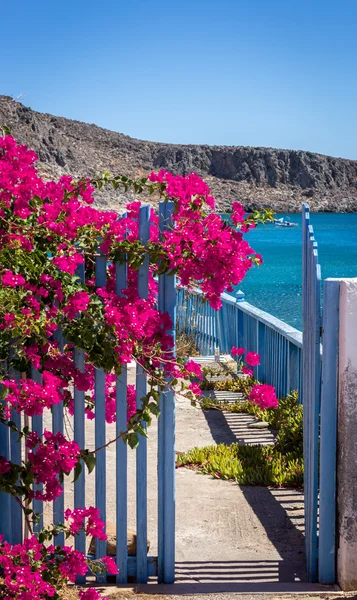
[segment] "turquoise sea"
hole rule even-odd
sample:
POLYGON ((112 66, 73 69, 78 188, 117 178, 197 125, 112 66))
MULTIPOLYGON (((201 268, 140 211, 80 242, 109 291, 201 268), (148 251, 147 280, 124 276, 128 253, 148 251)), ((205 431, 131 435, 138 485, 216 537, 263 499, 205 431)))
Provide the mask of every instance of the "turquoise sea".
MULTIPOLYGON (((302 326, 302 315, 301 258, 302 252, 301 239, 302 235, 301 222, 301 214, 285 214, 277 215, 277 219, 283 216, 298 224, 298 227, 286 228, 273 225, 260 226, 248 233, 246 238, 254 249, 262 254, 264 262, 262 266, 252 268, 244 280, 237 288, 244 292, 246 301, 277 317, 301 330, 302 326)), ((330 277, 357 277, 357 213, 338 214, 334 213, 311 214, 310 221, 314 228, 319 251, 319 261, 321 265, 323 279, 330 277)))

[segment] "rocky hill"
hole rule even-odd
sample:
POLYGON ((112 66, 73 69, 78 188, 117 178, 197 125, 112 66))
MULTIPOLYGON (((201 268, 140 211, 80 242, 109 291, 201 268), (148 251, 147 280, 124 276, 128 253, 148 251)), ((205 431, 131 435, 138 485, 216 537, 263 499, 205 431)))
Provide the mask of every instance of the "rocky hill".
MULTIPOLYGON (((186 174, 195 171, 206 179, 218 201, 219 209, 229 210, 233 201, 240 200, 247 209, 270 207, 276 212, 293 212, 301 210, 301 202, 308 201, 313 211, 357 212, 357 161, 331 157, 303 151, 235 146, 183 145, 167 144, 138 140, 94 125, 36 112, 6 96, 0 96, 0 122, 8 125, 15 137, 35 150, 39 157, 38 168, 44 176, 56 178, 68 172, 75 177, 98 174, 102 170, 134 176, 142 176, 152 170, 164 168, 175 173, 186 174)), ((117 208, 125 202, 125 196, 110 189, 99 193, 96 204, 117 208)))

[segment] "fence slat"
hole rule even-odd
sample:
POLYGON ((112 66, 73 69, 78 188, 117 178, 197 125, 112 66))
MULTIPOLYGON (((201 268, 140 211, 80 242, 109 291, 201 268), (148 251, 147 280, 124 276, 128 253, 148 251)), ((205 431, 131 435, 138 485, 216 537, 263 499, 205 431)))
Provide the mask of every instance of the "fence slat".
MULTIPOLYGON (((64 434, 63 401, 58 404, 52 406, 52 431, 64 434)), ((53 523, 57 525, 64 522, 64 492, 53 502, 53 523)), ((54 334, 54 339, 58 342, 58 346, 61 353, 63 353, 64 341, 61 329, 59 327, 54 334)), ((54 544, 59 545, 64 545, 65 540, 64 533, 61 533, 54 537, 54 544)))
MULTIPOLYGON (((74 439, 81 448, 85 448, 85 392, 78 390, 75 386, 74 391, 74 439)), ((74 508, 85 508, 85 466, 82 460, 82 470, 74 484, 74 508)), ((81 372, 85 372, 85 364, 84 351, 81 349, 74 349, 74 357, 75 367, 81 372)), ((84 531, 80 531, 75 538, 75 548, 82 553, 86 553, 86 537, 84 531)), ((78 266, 77 273, 83 283, 85 281, 84 264, 78 266)), ((79 584, 84 584, 87 576, 77 576, 76 581, 79 584)))
MULTIPOLYGON (((23 521, 22 508, 15 498, 11 498, 11 506, 12 544, 18 544, 23 542, 23 536, 22 526, 23 521)), ((10 432, 11 458, 12 462, 20 465, 22 460, 21 451, 22 445, 18 438, 18 433, 14 432, 10 432)), ((11 419, 17 428, 21 430, 21 414, 15 410, 12 411, 11 419)), ((0 505, 2 508, 2 499, 0 495, 0 505)), ((1 531, 1 522, 0 524, 0 533, 1 531)), ((0 512, 3 510, 1 507, 0 512)), ((1 430, 0 435, 1 437, 1 430)), ((1 456, 1 449, 0 454, 1 456)))
MULTIPOLYGON (((173 584, 175 577, 175 400, 173 391, 167 385, 160 395, 160 414, 158 422, 158 579, 159 583, 173 584)), ((159 278, 159 308, 160 312, 169 314, 172 324, 172 329, 168 332, 175 341, 176 308, 176 290, 175 277, 170 277, 162 274, 159 278)), ((160 228, 161 232, 170 227, 172 223, 173 204, 160 202, 159 214, 160 218, 160 228)), ((210 314, 207 309, 206 315, 210 314)))
MULTIPOLYGON (((39 532, 43 527, 43 501, 34 498, 33 503, 33 511, 39 515, 39 521, 33 525, 33 532, 39 532)), ((32 431, 37 433, 41 440, 43 436, 43 415, 37 415, 32 417, 32 431)), ((42 384, 42 378, 39 372, 31 365, 31 377, 36 383, 42 384)), ((43 491, 43 484, 34 484, 33 488, 35 492, 36 491, 43 491)))
POLYGON ((304 415, 303 419, 304 435, 304 485, 305 507, 305 543, 308 581, 313 582, 317 581, 318 573, 318 542, 317 529, 318 507, 318 457, 320 401, 320 370, 321 366, 320 353, 321 293, 321 274, 318 262, 317 243, 315 242, 313 229, 309 222, 309 212, 306 204, 303 208, 303 347, 303 381, 304 415))
MULTIPOLYGON (((147 583, 147 573, 147 440, 144 436, 140 436, 139 443, 136 452, 137 461, 136 470, 136 504, 137 526, 137 583, 147 583)), ((150 206, 143 206, 140 208, 139 227, 139 238, 144 245, 149 241, 150 233, 150 206)), ((138 272, 138 291, 140 298, 147 299, 148 293, 149 259, 146 255, 144 262, 138 272)), ((142 405, 141 398, 146 395, 147 389, 145 370, 137 364, 136 377, 136 405, 139 410, 142 405)), ((146 424, 142 422, 143 429, 146 429, 146 424)))
MULTIPOLYGON (((117 439, 116 444, 116 548, 116 562, 118 570, 117 583, 126 583, 128 575, 127 532, 127 487, 128 483, 127 472, 127 446, 122 439, 117 439)), ((116 380, 116 437, 126 430, 127 420, 127 370, 125 366, 116 380)), ((127 269, 126 264, 120 264, 116 263, 116 294, 122 297, 122 290, 126 288, 127 282, 127 269)))
POLYGON ((336 471, 337 439, 337 404, 338 382, 338 350, 339 328, 339 301, 340 285, 339 281, 328 279, 324 283, 323 346, 322 376, 321 393, 321 422, 320 445, 320 499, 319 522, 319 583, 330 584, 335 582, 335 569, 336 551, 335 546, 336 524, 336 471))
MULTIPOLYGON (((95 448, 102 448, 106 442, 106 410, 105 373, 103 369, 95 369, 95 448)), ((100 516, 104 523, 106 523, 106 451, 105 447, 96 454, 95 483, 95 501, 96 507, 100 512, 100 516)), ((95 268, 95 282, 97 287, 105 287, 106 283, 106 257, 101 256, 97 256, 95 268)), ((96 550, 95 557, 98 559, 107 554, 106 549, 106 541, 96 539, 96 550)), ((105 576, 101 575, 97 575, 97 581, 105 581, 105 576)))
MULTIPOLYGON (((0 492, 0 533, 4 534, 4 539, 10 543, 13 543, 12 529, 11 508, 12 508, 11 497, 8 493, 0 492)), ((0 423, 0 456, 4 456, 7 460, 11 460, 10 445, 10 429, 4 424, 0 423)))

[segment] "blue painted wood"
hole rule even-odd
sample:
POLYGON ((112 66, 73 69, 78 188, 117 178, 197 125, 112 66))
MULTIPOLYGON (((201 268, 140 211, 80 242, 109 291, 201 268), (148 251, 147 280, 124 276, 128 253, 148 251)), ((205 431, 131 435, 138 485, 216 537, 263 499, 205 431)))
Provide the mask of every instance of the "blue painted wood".
POLYGON ((207 356, 212 354, 210 347, 210 307, 208 301, 206 301, 205 305, 205 309, 206 329, 206 352, 207 356))
MULTIPOLYGON (((105 373, 103 369, 95 369, 95 447, 100 448, 106 444, 106 422, 105 417, 106 413, 105 384, 105 373)), ((100 516, 104 523, 106 523, 106 448, 102 448, 96 455, 95 482, 95 499, 96 507, 100 512, 100 516)), ((101 287, 105 287, 106 283, 106 271, 107 261, 105 256, 96 256, 95 277, 96 286, 101 287)), ((106 555, 106 541, 101 541, 96 539, 96 559, 106 555)), ((97 581, 101 582, 105 580, 105 575, 97 575, 97 581)))
POLYGON ((260 356, 260 364, 257 370, 257 377, 259 381, 265 381, 266 365, 266 356, 265 352, 266 334, 266 328, 265 324, 261 323, 262 322, 257 321, 258 329, 258 340, 257 351, 260 356))
MULTIPOLYGON (((0 491, 0 504, 1 508, 0 513, 0 531, 4 536, 5 540, 11 543, 13 542, 12 530, 11 507, 12 509, 11 496, 0 491)), ((11 460, 10 443, 10 429, 4 424, 0 423, 0 456, 5 457, 6 460, 11 460)))
POLYGON ((336 562, 336 467, 337 445, 337 405, 338 385, 339 305, 340 284, 338 280, 328 279, 324 282, 323 317, 323 351, 321 397, 320 463, 320 493, 318 561, 319 571, 319 582, 325 584, 333 584, 336 580, 335 566, 336 562))
MULTIPOLYGON (((20 544, 23 540, 23 532, 22 528, 23 524, 23 518, 21 505, 19 503, 15 498, 11 498, 11 516, 12 538, 11 540, 13 544, 20 544)), ((21 465, 21 451, 22 445, 16 432, 10 432, 11 458, 12 462, 21 465)), ((21 430, 21 414, 14 410, 12 412, 11 419, 17 428, 21 430)), ((2 498, 0 496, 0 507, 1 505, 2 498)), ((1 521, 0 523, 0 533, 1 531, 1 521)), ((3 511, 0 508, 0 513, 3 511)), ((0 435, 1 437, 1 430, 0 435)))
POLYGON ((288 369, 288 373, 289 379, 288 377, 287 394, 291 391, 299 389, 299 348, 295 345, 288 341, 288 350, 289 356, 288 369))
POLYGON ((303 339, 303 387, 304 409, 304 477, 305 512, 305 544, 308 580, 312 582, 317 581, 318 573, 318 544, 317 527, 318 505, 318 455, 319 433, 320 397, 320 336, 321 314, 320 300, 321 296, 321 274, 318 262, 317 244, 314 238, 313 228, 310 224, 310 217, 308 207, 304 204, 303 211, 303 339))
MULTIPOLYGON (((136 451, 137 455, 136 478, 136 507, 137 529, 137 583, 147 583, 147 572, 147 440, 144 436, 140 436, 139 443, 136 451)), ((145 245, 149 241, 150 235, 150 206, 143 206, 140 208, 139 225, 139 238, 145 245)), ((143 367, 137 365, 136 376, 136 405, 139 410, 142 405, 141 398, 146 395, 147 390, 146 375, 143 367)), ((149 263, 148 255, 146 257, 144 263, 139 269, 138 276, 138 293, 141 298, 146 299, 148 295, 148 285, 149 263)), ((146 429, 146 424, 142 422, 143 429, 146 429)))
POLYGON ((229 341, 228 337, 229 333, 229 324, 227 312, 227 306, 224 302, 221 309, 222 313, 222 335, 223 333, 222 346, 223 346, 221 352, 222 354, 226 354, 230 352, 231 348, 229 348, 229 341))
MULTIPOLYGON (((64 433, 63 404, 63 402, 52 406, 52 431, 55 432, 64 433)), ((60 524, 64 522, 64 494, 61 494, 53 503, 53 524, 60 524)), ((58 343, 59 349, 62 354, 63 351, 64 344, 63 335, 61 329, 57 329, 54 334, 54 338, 58 343)), ((64 533, 60 533, 59 535, 54 537, 54 543, 57 545, 64 545, 65 542, 64 533)))
POLYGON ((117 377, 116 384, 116 410, 117 414, 116 425, 116 434, 117 438, 116 445, 116 537, 117 549, 116 562, 118 570, 117 579, 117 583, 126 583, 128 575, 127 536, 127 503, 128 493, 127 488, 128 484, 127 467, 127 446, 119 436, 126 430, 127 422, 127 369, 124 367, 122 373, 117 377))
POLYGON ((238 314, 238 335, 237 342, 238 340, 237 346, 239 347, 243 347, 244 341, 244 314, 241 309, 240 311, 240 307, 238 304, 237 308, 238 314))
MULTIPOLYGON (((74 439, 78 444, 80 448, 85 448, 85 396, 84 392, 74 388, 74 439)), ((78 478, 74 484, 74 508, 85 508, 85 466, 82 460, 82 470, 78 478)), ((84 372, 85 368, 84 351, 80 349, 74 349, 74 358, 75 366, 79 371, 84 372)), ((86 537, 83 530, 75 538, 75 547, 78 551, 86 553, 86 537)), ((83 283, 85 280, 84 265, 78 265, 77 274, 83 283)), ((85 584, 86 576, 77 576, 76 581, 79 584, 85 584)))
MULTIPOLYGON (((33 509, 35 513, 39 515, 39 522, 35 523, 33 527, 34 533, 38 532, 43 529, 43 501, 35 499, 33 501, 33 509)), ((37 415, 32 417, 32 431, 36 432, 41 440, 43 435, 43 415, 37 415)), ((42 383, 42 378, 39 372, 31 365, 31 379, 40 384, 42 383)), ((33 487, 34 491, 43 491, 43 484, 35 484, 33 487)))
MULTIPOLYGON (((117 583, 126 583, 128 575, 127 534, 127 498, 128 494, 127 489, 128 482, 127 471, 127 446, 120 437, 116 442, 116 537, 117 549, 116 562, 118 570, 117 583)), ((127 369, 123 368, 122 373, 116 379, 116 433, 117 439, 122 432, 126 431, 127 425, 127 369)), ((126 264, 116 264, 116 292, 118 296, 122 296, 122 290, 126 288, 127 282, 127 272, 126 264)), ((135 565, 135 576, 136 574, 136 563, 135 565)))
MULTIPOLYGON (((164 389, 160 394, 160 408, 161 412, 158 422, 158 577, 159 583, 173 584, 175 577, 175 400, 173 391, 166 385, 164 389)), ((168 332, 172 337, 175 344, 176 320, 176 286, 175 277, 170 277, 162 274, 159 278, 159 311, 168 313, 171 319, 172 327, 168 332)), ((173 203, 160 202, 159 213, 161 233, 172 226, 173 203)), ((207 309, 206 313, 207 317, 209 313, 207 309)))

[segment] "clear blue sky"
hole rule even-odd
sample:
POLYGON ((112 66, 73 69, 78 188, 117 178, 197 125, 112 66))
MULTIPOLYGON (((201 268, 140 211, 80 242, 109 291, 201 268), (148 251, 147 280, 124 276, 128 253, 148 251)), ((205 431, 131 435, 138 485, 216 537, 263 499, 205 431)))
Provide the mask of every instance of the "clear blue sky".
POLYGON ((300 149, 357 159, 357 0, 31 0, 1 0, 0 14, 1 30, 0 93, 16 97, 22 94, 21 101, 36 110, 92 123, 139 138, 163 142, 266 146, 300 149))

